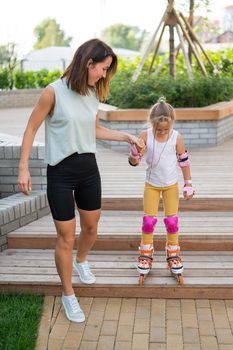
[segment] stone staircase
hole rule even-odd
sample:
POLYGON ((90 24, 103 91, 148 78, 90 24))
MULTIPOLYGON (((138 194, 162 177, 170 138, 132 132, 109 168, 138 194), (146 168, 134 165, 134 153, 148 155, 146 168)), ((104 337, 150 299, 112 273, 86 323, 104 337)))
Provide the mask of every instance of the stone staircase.
MULTIPOLYGON (((155 254, 154 267, 143 286, 138 286, 138 274, 136 270, 137 249, 139 244, 142 210, 142 192, 145 163, 141 168, 133 169, 125 167, 125 155, 119 154, 106 150, 98 155, 101 170, 103 185, 103 211, 99 227, 99 233, 98 238, 88 258, 92 268, 97 277, 97 284, 89 286, 81 284, 77 275, 73 274, 73 281, 76 294, 82 296, 130 297, 179 298, 233 299, 233 217, 232 213, 233 205, 233 185, 232 181, 233 155, 229 148, 233 143, 232 139, 226 145, 204 151, 200 150, 193 151, 192 158, 192 172, 197 194, 193 201, 186 202, 181 200, 179 217, 180 221, 180 241, 185 269, 184 277, 185 283, 181 287, 166 268, 164 248, 166 235, 161 212, 159 214, 159 222, 154 236, 156 253, 155 254)), ((0 253, 0 292, 32 292, 58 296, 61 292, 61 285, 54 265, 53 250, 56 240, 56 235, 51 216, 46 215, 7 234, 8 248, 0 253)), ((77 223, 77 232, 79 232, 79 223, 77 223)))

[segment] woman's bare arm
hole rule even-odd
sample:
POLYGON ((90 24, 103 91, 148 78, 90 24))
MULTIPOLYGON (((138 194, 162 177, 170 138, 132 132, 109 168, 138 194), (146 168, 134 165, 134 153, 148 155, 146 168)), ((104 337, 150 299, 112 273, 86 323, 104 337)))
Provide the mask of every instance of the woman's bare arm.
POLYGON ((21 156, 19 164, 19 168, 18 185, 20 191, 27 195, 28 195, 32 187, 30 175, 28 167, 28 163, 33 142, 37 131, 40 126, 45 119, 48 114, 52 111, 54 104, 55 100, 54 89, 49 86, 44 91, 40 97, 35 107, 32 112, 25 130, 22 143, 21 150, 21 156))

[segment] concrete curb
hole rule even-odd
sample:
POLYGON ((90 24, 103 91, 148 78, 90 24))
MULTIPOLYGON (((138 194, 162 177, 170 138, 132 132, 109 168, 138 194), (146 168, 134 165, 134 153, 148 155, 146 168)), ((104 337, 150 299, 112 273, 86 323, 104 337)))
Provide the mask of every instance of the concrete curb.
POLYGON ((40 218, 45 215, 47 215, 50 211, 47 200, 46 191, 40 190, 38 191, 32 191, 29 196, 26 196, 21 193, 14 194, 8 197, 4 198, 0 200, 0 252, 7 248, 7 233, 15 230, 31 222, 40 218))

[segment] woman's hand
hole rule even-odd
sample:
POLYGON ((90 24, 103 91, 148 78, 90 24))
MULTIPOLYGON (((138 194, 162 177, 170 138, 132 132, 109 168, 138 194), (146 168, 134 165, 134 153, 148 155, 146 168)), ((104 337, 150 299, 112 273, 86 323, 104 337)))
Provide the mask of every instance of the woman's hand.
POLYGON ((30 173, 28 169, 23 169, 25 170, 19 170, 18 183, 18 187, 19 191, 20 191, 26 195, 29 195, 32 189, 32 185, 30 173))
POLYGON ((142 139, 130 134, 127 134, 127 139, 126 141, 131 144, 137 144, 135 145, 139 147, 139 149, 144 148, 145 148, 145 145, 143 139, 142 139))

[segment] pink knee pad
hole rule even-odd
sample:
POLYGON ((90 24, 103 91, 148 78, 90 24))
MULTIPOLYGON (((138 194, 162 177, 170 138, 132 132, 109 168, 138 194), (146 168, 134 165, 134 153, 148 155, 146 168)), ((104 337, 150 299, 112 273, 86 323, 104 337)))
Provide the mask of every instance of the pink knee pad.
POLYGON ((177 233, 179 229, 178 224, 178 217, 176 214, 175 216, 167 217, 164 218, 164 223, 166 227, 167 233, 177 233))
POLYGON ((143 216, 142 231, 143 233, 147 233, 149 234, 153 233, 154 229, 155 226, 157 222, 157 218, 152 216, 145 215, 143 216))

